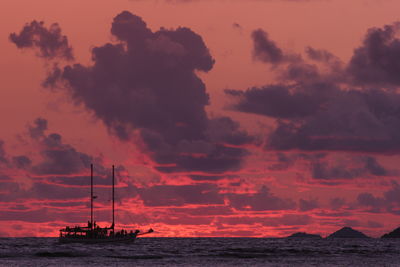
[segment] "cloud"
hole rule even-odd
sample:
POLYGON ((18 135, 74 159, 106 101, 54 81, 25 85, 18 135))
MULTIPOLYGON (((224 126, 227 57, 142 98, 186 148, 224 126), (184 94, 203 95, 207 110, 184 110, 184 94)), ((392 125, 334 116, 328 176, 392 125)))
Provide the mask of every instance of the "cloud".
POLYGON ((74 212, 56 211, 46 208, 37 208, 39 209, 34 209, 26 211, 10 211, 1 214, 0 221, 18 221, 38 223, 50 222, 59 221, 61 220, 68 223, 79 223, 84 221, 88 218, 81 212, 74 212))
POLYGON ((38 118, 34 120, 34 125, 30 125, 28 128, 29 134, 31 138, 36 139, 43 137, 44 133, 47 129, 48 125, 47 124, 47 120, 42 118, 38 118))
POLYGON ((242 224, 249 225, 260 224, 264 226, 270 227, 306 225, 313 223, 312 217, 308 215, 294 214, 285 214, 281 216, 256 216, 252 217, 248 216, 238 216, 222 217, 218 218, 218 222, 222 223, 226 225, 238 225, 242 224))
POLYGON ((3 164, 8 162, 7 158, 6 157, 6 153, 4 149, 4 141, 0 140, 0 164, 3 164))
POLYGON ((348 71, 352 76, 355 83, 364 85, 373 84, 389 85, 400 86, 400 78, 398 74, 400 73, 400 64, 399 60, 400 56, 400 40, 398 37, 397 39, 400 28, 400 22, 396 22, 390 25, 386 25, 382 28, 373 28, 369 29, 361 46, 354 50, 354 54, 350 60, 348 67, 348 71))
POLYGON ((329 203, 330 208, 334 210, 338 210, 345 206, 346 204, 346 203, 345 199, 337 197, 333 198, 332 198, 329 203))
MULTIPOLYGON (((46 135, 45 132, 47 129, 47 120, 42 118, 38 118, 34 121, 34 125, 30 125, 28 128, 29 134, 32 139, 39 144, 40 150, 40 154, 42 157, 42 162, 32 165, 30 170, 35 174, 42 175, 49 175, 72 174, 80 173, 81 171, 86 170, 90 167, 90 164, 95 162, 94 158, 84 153, 79 152, 74 148, 71 145, 63 143, 62 136, 57 133, 53 133, 46 135)), ((14 158, 15 163, 20 166, 26 166, 30 165, 31 161, 27 156, 19 156, 18 158, 14 158)))
POLYGON ((245 91, 227 91, 227 93, 237 98, 239 102, 232 107, 241 111, 269 116, 277 119, 277 128, 269 135, 267 147, 271 149, 284 150, 296 149, 305 150, 340 150, 380 152, 394 151, 400 148, 400 136, 396 133, 400 130, 396 126, 398 122, 397 109, 400 105, 400 96, 394 92, 387 92, 382 89, 367 89, 363 91, 353 90, 343 91, 332 84, 302 84, 295 86, 272 85, 259 88, 252 88, 245 91))
MULTIPOLYGON (((221 193, 221 188, 214 184, 208 183, 201 183, 190 185, 159 185, 146 188, 138 188, 138 193, 145 206, 154 207, 183 207, 173 209, 174 212, 188 212, 193 215, 209 215, 210 212, 216 215, 232 214, 232 209, 242 211, 251 211, 292 210, 296 209, 296 204, 293 200, 281 198, 272 194, 266 186, 262 187, 259 192, 253 194, 229 193, 221 193), (198 207, 195 209, 183 208, 188 205, 208 205, 203 207, 198 207), (209 205, 219 205, 210 208, 209 205)), ((309 208, 315 204, 310 202, 309 208)))
MULTIPOLYGON (((108 201, 104 198, 109 195, 111 183, 111 172, 109 167, 105 167, 101 158, 92 156, 79 151, 71 145, 63 142, 60 134, 56 133, 46 134, 48 121, 42 118, 37 118, 32 125, 28 125, 28 133, 31 138, 32 144, 37 150, 38 157, 33 160, 24 155, 16 156, 5 155, 13 160, 2 170, 15 172, 15 168, 20 170, 17 174, 13 174, 11 178, 5 179, 0 179, 1 183, 2 192, 0 192, 0 200, 10 202, 14 201, 55 200, 65 200, 84 199, 88 197, 88 188, 90 184, 90 164, 94 163, 94 179, 96 186, 95 190, 97 194, 103 196, 98 199, 102 202, 108 201)), ((120 187, 119 200, 128 197, 133 197, 137 194, 136 189, 128 178, 120 187)), ((120 183, 125 171, 124 167, 119 165, 114 169, 116 170, 117 184, 120 183)))
MULTIPOLYGON (((400 118, 399 114, 400 106, 400 94, 393 90, 375 86, 379 79, 374 81, 366 79, 362 88, 354 86, 351 81, 358 75, 353 66, 359 57, 367 62, 360 65, 360 69, 377 68, 368 65, 373 54, 367 53, 369 46, 379 47, 381 52, 373 56, 381 59, 385 67, 380 72, 390 76, 383 78, 393 84, 390 71, 396 71, 396 58, 400 58, 396 53, 397 45, 400 41, 394 37, 394 25, 389 25, 381 29, 374 29, 369 31, 362 47, 355 50, 353 57, 347 67, 341 67, 342 63, 328 51, 314 49, 309 47, 306 51, 309 57, 315 62, 322 62, 330 67, 326 71, 315 63, 310 63, 298 56, 296 61, 283 61, 282 58, 288 58, 289 54, 280 49, 276 53, 281 64, 274 70, 279 74, 279 83, 241 90, 225 90, 233 99, 232 108, 239 111, 267 116, 274 119, 276 127, 268 134, 265 149, 281 151, 289 150, 312 151, 348 151, 386 153, 396 153, 400 148, 400 118), (386 67, 387 62, 391 67, 389 71, 386 67)), ((261 36, 261 40, 271 42, 263 33, 257 30, 256 34, 261 36)), ((253 41, 257 47, 261 41, 257 39, 253 41)))
POLYGON ((267 32, 263 31, 261 28, 252 32, 253 45, 253 57, 256 59, 266 63, 277 64, 281 63, 285 60, 283 52, 276 44, 275 42, 269 39, 267 32))
POLYGON ((378 162, 377 162, 376 158, 368 156, 369 157, 365 157, 366 163, 365 161, 365 165, 366 171, 367 169, 369 173, 376 176, 384 176, 388 175, 388 171, 378 162))
POLYGON ((232 207, 238 210, 266 211, 267 210, 290 210, 296 208, 296 203, 290 199, 286 199, 280 198, 272 194, 266 186, 263 186, 257 193, 251 194, 230 194, 227 196, 232 207))
POLYGON ((21 169, 26 169, 30 167, 32 162, 29 157, 22 155, 20 156, 14 156, 12 159, 12 161, 16 168, 21 169))
POLYGON ((82 188, 81 189, 77 188, 67 187, 60 185, 50 184, 45 181, 37 182, 32 180, 32 184, 29 187, 23 186, 17 182, 13 181, 8 181, 0 183, 3 191, 0 194, 0 201, 5 202, 13 202, 17 201, 21 202, 29 200, 29 201, 38 200, 65 200, 78 199, 83 198, 88 196, 87 190, 82 188))
POLYGON ((333 162, 318 160, 314 160, 311 164, 311 171, 313 179, 324 180, 347 179, 352 179, 360 177, 377 176, 385 176, 390 173, 373 157, 369 156, 362 156, 360 157, 354 157, 350 159, 333 162))
POLYGON ((207 72, 211 70, 215 62, 201 37, 189 28, 181 27, 174 30, 162 28, 154 32, 148 28, 142 18, 124 10, 113 19, 111 32, 118 42, 92 48, 93 66, 85 66, 80 64, 68 65, 62 69, 56 66, 43 83, 47 87, 61 87, 66 88, 75 102, 80 103, 102 120, 112 134, 125 141, 133 141, 157 163, 156 168, 162 172, 197 171, 220 173, 230 170, 238 170, 247 151, 239 146, 252 141, 245 131, 239 130, 239 125, 228 117, 209 118, 204 108, 209 104, 209 97, 204 84, 197 74, 198 71, 207 72))
POLYGON ((39 22, 34 20, 30 24, 26 24, 20 32, 19 34, 15 33, 10 33, 9 39, 19 48, 34 48, 38 50, 37 55, 40 57, 48 59, 60 58, 68 60, 73 60, 74 58, 72 48, 69 46, 67 37, 61 33, 61 29, 57 23, 52 24, 49 28, 45 28, 44 22, 39 22))
POLYGON ((253 31, 251 36, 253 41, 253 59, 266 63, 271 64, 271 66, 276 67, 281 64, 288 63, 294 64, 293 67, 297 63, 302 61, 301 56, 296 54, 292 54, 284 52, 274 41, 270 39, 267 32, 261 29, 258 29, 253 31))
POLYGON ((308 46, 305 51, 308 57, 314 61, 325 62, 339 61, 339 60, 335 55, 330 52, 326 50, 320 49, 316 49, 312 47, 308 46))
POLYGON ((47 174, 69 174, 78 173, 83 170, 88 169, 90 165, 94 160, 90 155, 76 151, 71 145, 63 144, 61 135, 53 133, 44 138, 42 141, 43 149, 41 153, 43 160, 41 163, 32 166, 32 171, 36 174, 42 175, 47 174))
POLYGON ((362 206, 364 207, 368 207, 370 212, 379 212, 386 207, 385 202, 385 200, 381 198, 377 198, 370 193, 362 193, 357 196, 357 203, 362 206))
POLYGON ((400 204, 400 185, 396 181, 392 181, 391 188, 383 193, 383 197, 377 197, 370 193, 365 192, 358 195, 355 205, 363 209, 367 212, 376 213, 382 213, 387 212, 398 215, 400 214, 399 210, 400 204))
POLYGON ((225 90, 225 93, 239 100, 238 102, 232 106, 232 108, 243 112, 263 115, 278 118, 300 118, 314 114, 322 104, 325 99, 323 89, 318 92, 315 92, 318 90, 305 90, 305 88, 298 88, 277 84, 279 85, 268 85, 264 87, 254 87, 250 88, 245 91, 231 90, 225 90))
POLYGON ((396 109, 400 106, 399 95, 395 93, 386 92, 380 89, 371 89, 363 91, 352 90, 350 91, 337 91, 315 114, 300 121, 288 121, 290 122, 279 121, 276 129, 269 137, 269 147, 280 150, 297 149, 313 151, 318 150, 352 151, 373 152, 396 152, 400 147, 400 136, 398 135, 397 122, 398 118, 396 109))
POLYGON ((199 175, 193 174, 195 175, 189 175, 189 179, 190 178, 195 181, 213 181, 220 180, 226 178, 236 178, 240 177, 237 175, 229 175, 225 174, 217 175, 199 175))
POLYGON ((362 172, 362 169, 354 168, 355 169, 346 168, 345 166, 337 165, 339 166, 328 167, 328 163, 316 162, 312 164, 312 177, 315 179, 324 180, 345 179, 353 179, 353 178, 361 176, 362 172))
POLYGON ((227 215, 231 215, 233 214, 233 210, 229 207, 225 205, 208 205, 206 206, 202 206, 193 208, 177 207, 167 209, 170 210, 175 213, 194 216, 210 216, 227 215))
POLYGON ((147 188, 138 189, 139 194, 144 203, 145 206, 181 206, 189 204, 200 204, 204 205, 217 204, 224 204, 223 195, 219 194, 219 191, 217 186, 213 184, 203 183, 204 184, 186 185, 177 186, 173 185, 159 185, 147 188))
POLYGON ((311 199, 307 200, 303 199, 300 199, 299 202, 299 210, 302 211, 308 211, 316 209, 320 207, 320 205, 317 199, 311 199))

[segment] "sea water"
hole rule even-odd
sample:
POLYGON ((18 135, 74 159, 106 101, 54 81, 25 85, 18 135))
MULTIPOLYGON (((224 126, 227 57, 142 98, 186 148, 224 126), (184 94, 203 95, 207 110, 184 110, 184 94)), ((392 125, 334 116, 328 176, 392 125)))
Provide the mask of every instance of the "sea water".
POLYGON ((303 239, 299 240, 287 239, 255 238, 138 238, 134 244, 100 244, 96 245, 74 244, 59 244, 55 238, 0 238, 0 266, 7 266, 203 266, 340 266, 400 266, 400 240, 364 239, 303 239))

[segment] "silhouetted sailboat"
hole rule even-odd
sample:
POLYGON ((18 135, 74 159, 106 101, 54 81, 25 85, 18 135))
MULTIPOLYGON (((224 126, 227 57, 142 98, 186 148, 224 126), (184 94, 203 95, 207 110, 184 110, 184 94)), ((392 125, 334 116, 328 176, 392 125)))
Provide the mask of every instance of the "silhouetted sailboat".
POLYGON ((125 230, 115 231, 115 185, 114 164, 112 167, 112 223, 110 227, 99 227, 93 219, 93 202, 96 197, 93 194, 93 164, 91 164, 91 180, 90 203, 90 207, 91 213, 90 220, 86 226, 79 226, 71 227, 67 226, 60 230, 59 241, 61 243, 101 243, 130 242, 134 242, 137 236, 146 234, 154 232, 151 229, 144 233, 142 233, 138 230, 128 232, 125 230))

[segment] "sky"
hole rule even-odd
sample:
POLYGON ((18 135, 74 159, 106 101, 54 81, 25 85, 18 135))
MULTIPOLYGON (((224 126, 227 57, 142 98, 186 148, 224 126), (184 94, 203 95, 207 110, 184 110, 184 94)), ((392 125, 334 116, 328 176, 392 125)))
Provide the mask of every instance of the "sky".
POLYGON ((95 219, 100 226, 111 225, 111 166, 116 165, 116 223, 118 228, 146 230, 151 227, 155 230, 154 236, 199 237, 212 236, 235 237, 283 237, 299 231, 326 236, 343 226, 349 226, 376 238, 398 226, 400 211, 399 157, 400 145, 400 40, 399 1, 393 0, 137 0, 97 1, 3 0, 0 12, 3 22, 0 26, 0 124, 0 236, 57 236, 60 228, 86 223, 89 218, 90 164, 95 164, 95 219))

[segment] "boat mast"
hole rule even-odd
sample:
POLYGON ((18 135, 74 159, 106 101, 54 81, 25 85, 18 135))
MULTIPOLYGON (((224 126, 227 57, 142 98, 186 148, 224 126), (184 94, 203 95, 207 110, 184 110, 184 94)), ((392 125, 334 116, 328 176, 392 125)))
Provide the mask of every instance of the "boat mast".
POLYGON ((114 229, 115 212, 114 208, 115 198, 115 180, 114 169, 114 165, 112 165, 112 229, 114 229))
POLYGON ((91 164, 91 194, 90 198, 91 202, 91 221, 90 219, 91 224, 91 228, 93 231, 93 164, 91 164))

